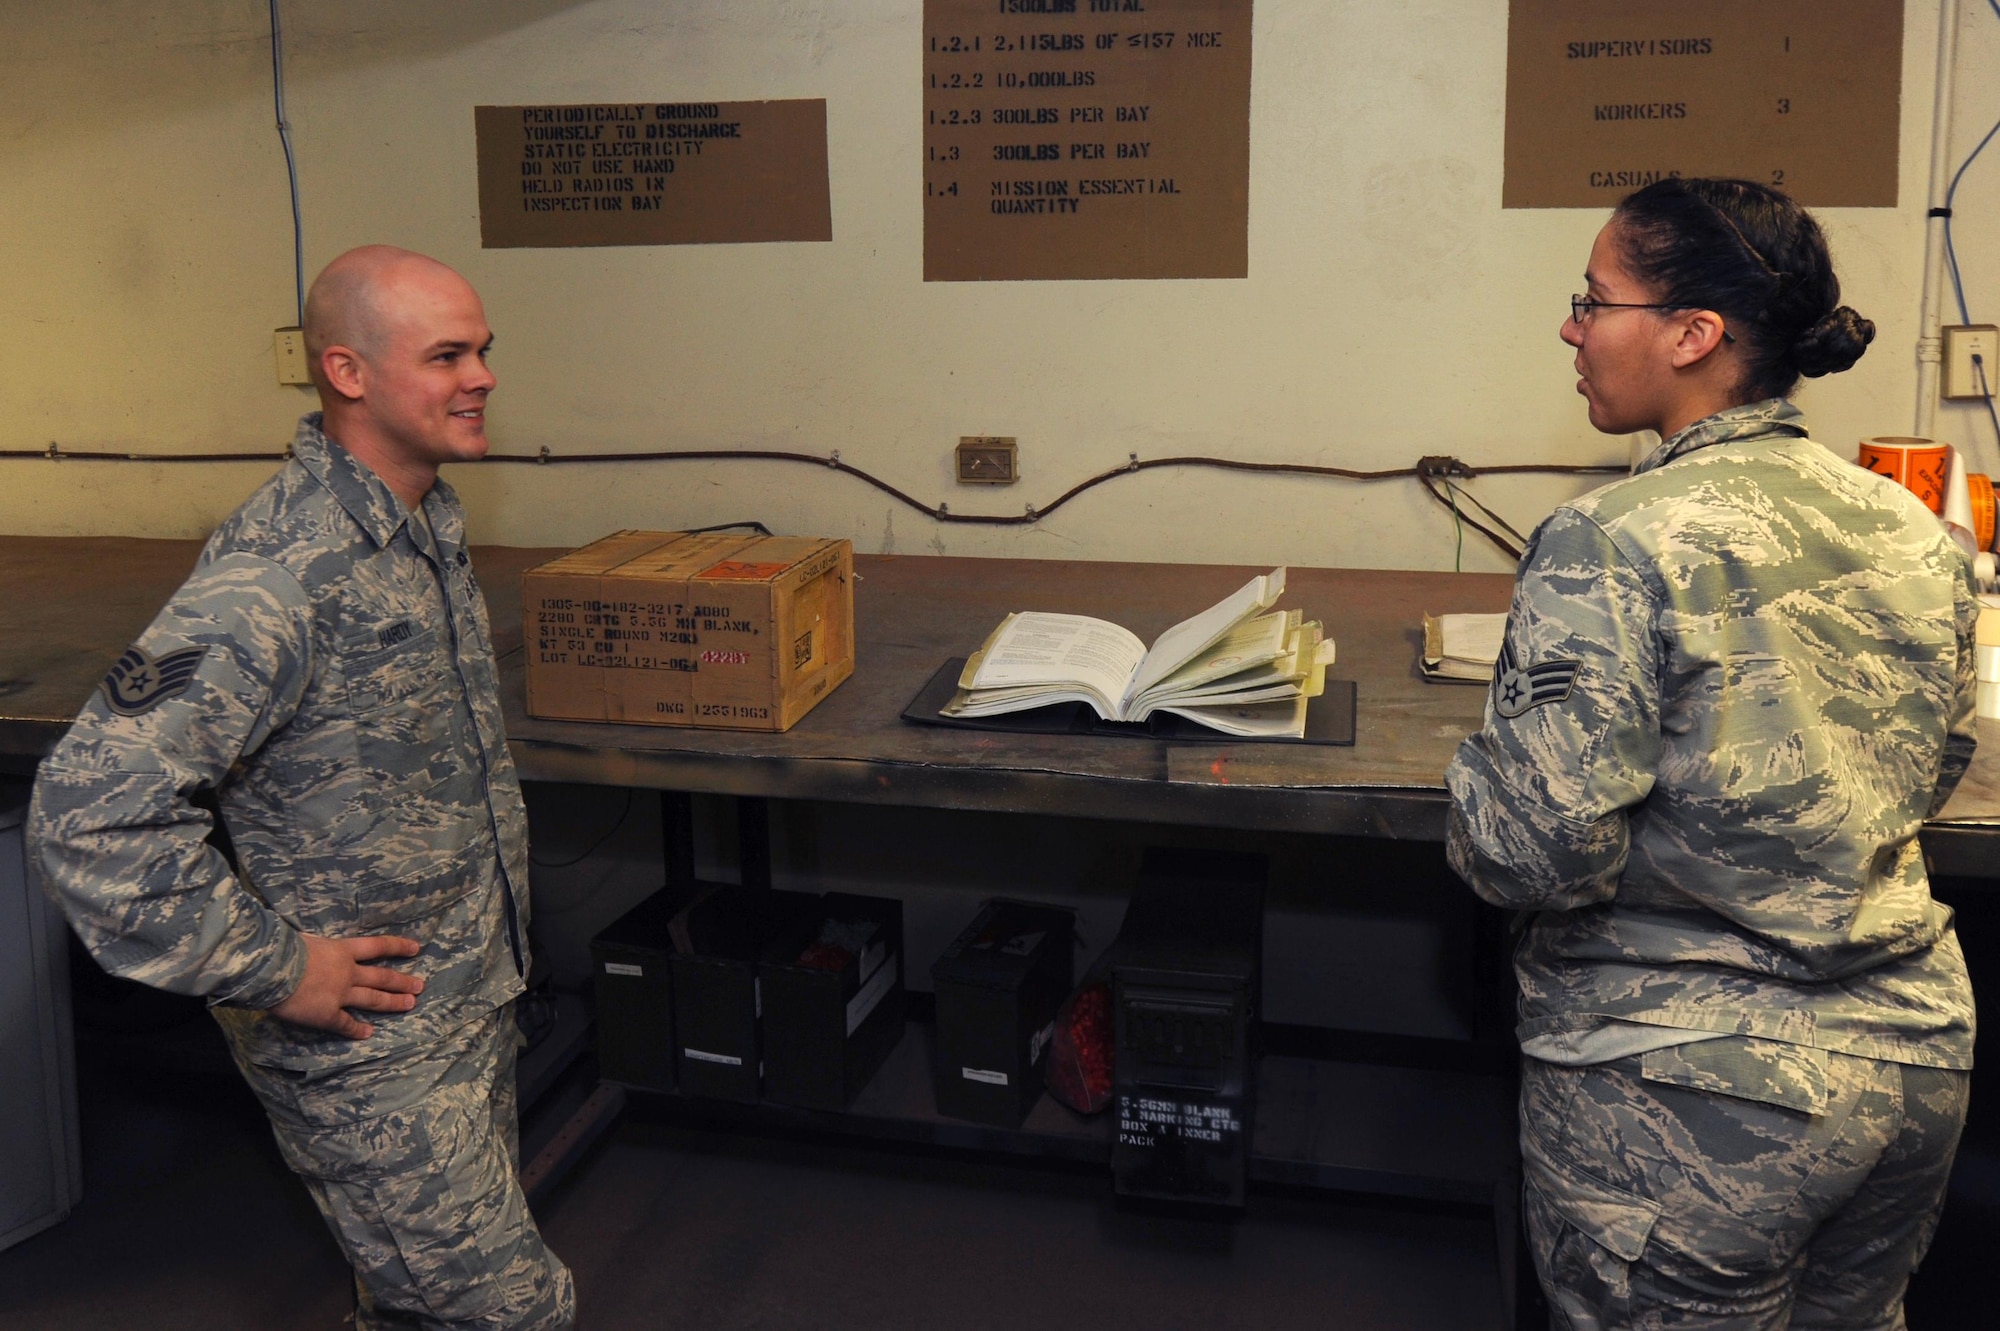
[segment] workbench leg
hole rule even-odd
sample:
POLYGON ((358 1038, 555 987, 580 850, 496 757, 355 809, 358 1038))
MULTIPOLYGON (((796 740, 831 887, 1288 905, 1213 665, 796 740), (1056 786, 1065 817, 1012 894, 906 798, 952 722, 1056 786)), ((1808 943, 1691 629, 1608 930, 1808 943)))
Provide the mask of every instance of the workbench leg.
POLYGON ((1514 929, 1517 913, 1474 899, 1473 976, 1474 992, 1473 1040, 1486 1047, 1505 1050, 1511 1055, 1518 1045, 1514 1027, 1517 1019, 1518 988, 1512 958, 1518 936, 1514 929))
POLYGON ((521 1185, 532 1209, 544 1202, 549 1194, 575 1167, 592 1146, 617 1124, 625 1109, 626 1095, 623 1087, 610 1082, 600 1082, 552 1139, 521 1171, 521 1185))
POLYGON ((738 799, 739 847, 741 882, 745 888, 769 888, 773 885, 772 872, 769 800, 761 797, 742 797, 738 799))
POLYGON ((684 896, 692 891, 695 880, 692 796, 686 792, 663 790, 660 794, 660 816, 665 883, 668 889, 684 896))

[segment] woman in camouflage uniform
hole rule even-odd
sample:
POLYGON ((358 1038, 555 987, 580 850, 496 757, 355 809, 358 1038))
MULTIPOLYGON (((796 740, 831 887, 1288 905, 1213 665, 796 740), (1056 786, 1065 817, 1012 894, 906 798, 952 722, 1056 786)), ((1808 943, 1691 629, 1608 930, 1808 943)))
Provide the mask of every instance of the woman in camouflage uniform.
POLYGON ((1523 559, 1485 723, 1451 764, 1451 862, 1484 899, 1530 911, 1518 949, 1526 1221, 1542 1281, 1562 1327, 1900 1328, 1905 1284, 1930 1242, 1966 1109, 1975 1010, 1950 911, 1931 898, 1916 835, 1963 775, 1973 749, 1973 589, 1967 560, 1914 496, 1813 444, 1789 395, 1801 378, 1847 369, 1873 336, 1873 325, 1842 304, 1824 238, 1812 217, 1779 192, 1743 181, 1666 180, 1628 197, 1601 233, 1564 326, 1593 426, 1609 434, 1656 430, 1662 439, 1629 477, 1561 507, 1538 529, 1523 559))

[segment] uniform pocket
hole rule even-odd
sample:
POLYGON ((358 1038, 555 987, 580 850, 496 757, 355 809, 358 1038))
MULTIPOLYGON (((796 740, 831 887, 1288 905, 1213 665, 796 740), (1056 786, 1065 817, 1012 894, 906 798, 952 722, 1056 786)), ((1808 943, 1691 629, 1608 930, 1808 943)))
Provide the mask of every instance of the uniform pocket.
POLYGON ((1809 1046, 1745 1037, 1727 1037, 1689 1043, 1646 1052, 1641 1058, 1640 1076, 1646 1080, 1746 1099, 1819 1116, 1827 1113, 1829 1099, 1827 1054, 1809 1046))
POLYGON ((1592 1326, 1625 1326, 1631 1313, 1632 1260, 1607 1247, 1573 1219, 1568 1209, 1557 1205, 1532 1176, 1523 1185, 1523 1218, 1544 1287, 1563 1325, 1592 1326))
POLYGON ((1660 1204, 1607 1184, 1582 1171, 1545 1157, 1528 1161, 1530 1184, 1556 1216, 1626 1263, 1639 1259, 1663 1211, 1660 1204))
POLYGON ((402 785, 419 776, 436 776, 428 770, 439 752, 448 748, 455 697, 448 688, 453 672, 435 630, 424 629, 397 636, 390 629, 342 640, 338 652, 361 763, 386 781, 402 785))
POLYGON ((1625 1263, 1638 1259, 1663 1211, 1659 1203, 1606 1182, 1574 1162, 1571 1139, 1578 1112, 1577 1102, 1587 1070, 1532 1062, 1524 1065, 1521 1110, 1523 1164, 1532 1196, 1573 1229, 1625 1263))
MULTIPOLYGON (((403 926, 440 916, 488 879, 483 867, 494 857, 490 838, 481 835, 467 850, 398 878, 372 874, 361 877, 353 886, 352 926, 364 935, 391 926, 403 926)), ((429 941, 426 930, 408 929, 421 943, 429 941)))
POLYGON ((424 1103, 339 1128, 297 1135, 282 1128, 277 1135, 286 1163, 308 1183, 376 1308, 454 1323, 489 1316, 501 1308, 505 1294, 479 1238, 507 1195, 506 1154, 492 1128, 490 1107, 476 1101, 472 1086, 456 1086, 424 1103))
POLYGON ((488 820, 476 751, 470 743, 467 705, 451 655, 435 630, 425 629, 399 636, 387 630, 343 639, 338 647, 348 709, 341 719, 354 758, 316 793, 324 804, 317 817, 334 833, 347 875, 386 884, 444 873, 488 820))

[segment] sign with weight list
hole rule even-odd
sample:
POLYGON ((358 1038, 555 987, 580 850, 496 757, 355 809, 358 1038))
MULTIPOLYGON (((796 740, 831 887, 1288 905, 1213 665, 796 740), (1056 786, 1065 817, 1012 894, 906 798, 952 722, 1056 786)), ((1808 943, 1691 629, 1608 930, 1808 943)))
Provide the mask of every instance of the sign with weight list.
POLYGON ((1145 278, 1241 278, 1247 276, 1251 0, 925 0, 923 19, 924 278, 928 281, 1145 278))

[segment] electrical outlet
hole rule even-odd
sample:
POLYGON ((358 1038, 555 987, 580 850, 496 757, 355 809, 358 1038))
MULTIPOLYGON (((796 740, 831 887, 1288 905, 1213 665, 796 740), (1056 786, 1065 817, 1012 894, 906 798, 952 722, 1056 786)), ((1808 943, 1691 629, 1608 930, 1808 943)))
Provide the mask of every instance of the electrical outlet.
POLYGON ((2000 326, 1988 325, 1945 326, 1941 331, 1943 340, 1943 371, 1942 398, 1958 400, 1991 398, 2000 390, 2000 326), (1981 363, 1975 367, 1973 357, 1978 355, 1981 363))
POLYGON ((955 452, 955 474, 959 483, 982 484, 1011 484, 1019 479, 1016 439, 1012 437, 992 436, 967 436, 961 438, 955 452))
POLYGON ((302 329, 297 327, 275 329, 274 340, 277 378, 280 385, 305 385, 311 383, 306 350, 302 329))

